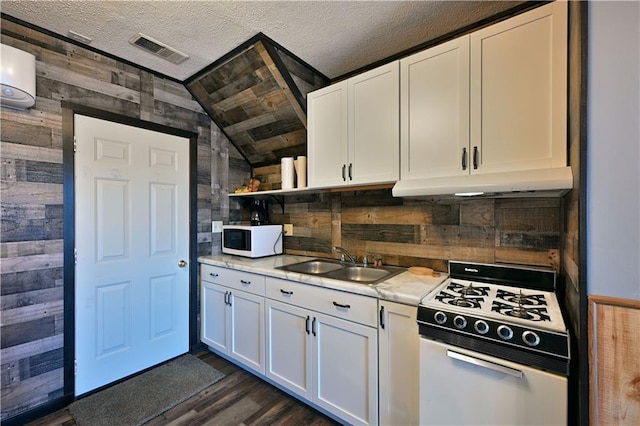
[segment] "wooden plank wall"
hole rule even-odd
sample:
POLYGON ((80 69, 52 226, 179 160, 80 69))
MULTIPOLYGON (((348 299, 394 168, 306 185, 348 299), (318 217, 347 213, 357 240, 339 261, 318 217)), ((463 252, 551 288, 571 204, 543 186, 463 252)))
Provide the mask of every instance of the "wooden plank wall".
POLYGON ((415 200, 392 197, 390 189, 338 192, 307 195, 289 195, 285 197, 285 214, 281 211, 280 206, 272 204, 271 218, 274 223, 294 223, 294 236, 284 238, 285 253, 334 258, 330 247, 338 245, 359 256, 366 254, 380 254, 386 264, 405 266, 421 265, 446 272, 448 260, 500 263, 514 263, 559 269, 561 211, 559 198, 532 198, 463 200, 448 198, 436 198, 415 200))
POLYGON ((590 413, 589 425, 640 425, 640 301, 589 295, 589 321, 590 413))
POLYGON ((222 135, 182 84, 155 76, 150 73, 2 18, 1 27, 1 42, 36 55, 37 87, 36 105, 31 110, 21 111, 2 108, 0 126, 1 172, 0 305, 2 421, 60 397, 63 393, 63 212, 62 101, 68 101, 131 117, 197 133, 198 255, 219 253, 220 241, 212 243, 211 220, 227 220, 240 214, 229 210, 227 193, 230 183, 245 181, 251 172, 248 165, 222 135))

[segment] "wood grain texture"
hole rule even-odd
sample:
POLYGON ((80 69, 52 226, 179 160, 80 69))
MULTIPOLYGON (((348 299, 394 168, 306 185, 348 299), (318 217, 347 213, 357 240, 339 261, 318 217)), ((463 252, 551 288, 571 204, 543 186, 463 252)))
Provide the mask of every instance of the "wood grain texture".
MULTIPOLYGON (((171 425, 175 426, 222 425, 235 426, 286 425, 325 426, 338 425, 335 421, 224 359, 210 352, 200 352, 195 355, 202 360, 225 374, 224 378, 145 424, 149 426, 171 425)), ((28 426, 75 426, 76 424, 68 409, 65 408, 28 424, 28 426)))
POLYGON ((294 236, 284 238, 284 251, 290 254, 335 257, 330 248, 338 244, 361 257, 364 253, 381 255, 385 264, 408 267, 423 266, 446 272, 448 260, 518 264, 550 268, 559 271, 561 201, 557 199, 532 199, 528 198, 504 200, 496 199, 463 200, 436 198, 422 201, 393 198, 390 189, 378 189, 367 191, 348 191, 311 196, 285 195, 286 211, 282 216, 275 211, 280 207, 271 206, 278 223, 294 223, 294 236))
POLYGON ((589 334, 590 349, 589 354, 591 370, 590 379, 591 386, 590 391, 591 408, 590 425, 640 425, 640 301, 597 296, 589 296, 589 334))
POLYGON ((236 55, 201 72, 186 84, 189 89, 222 130, 230 137, 233 144, 254 168, 277 164, 286 156, 306 155, 306 114, 303 100, 297 96, 322 87, 329 82, 318 73, 281 49, 277 49, 270 40, 263 38, 256 40, 236 55))
MULTIPOLYGON (((62 100, 198 134, 197 161, 197 247, 199 255, 211 254, 214 247, 211 236, 211 218, 224 220, 241 214, 231 211, 227 197, 229 181, 250 176, 250 167, 235 150, 230 150, 226 138, 182 84, 155 76, 145 71, 8 20, 1 19, 1 42, 36 55, 37 100, 34 107, 26 111, 3 108, 0 120, 0 148, 2 155, 0 170, 1 209, 0 214, 1 345, 0 354, 2 374, 1 391, 2 421, 63 396, 64 295, 63 288, 63 185, 62 100)), ((219 240, 215 247, 219 253, 219 240)))

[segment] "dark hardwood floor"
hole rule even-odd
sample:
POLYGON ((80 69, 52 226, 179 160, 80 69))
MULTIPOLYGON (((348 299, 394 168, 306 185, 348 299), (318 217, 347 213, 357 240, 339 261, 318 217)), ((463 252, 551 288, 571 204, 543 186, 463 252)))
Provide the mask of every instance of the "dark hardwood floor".
MULTIPOLYGON (((224 378, 184 402, 146 423, 147 426, 169 425, 213 425, 217 426, 254 425, 305 425, 322 426, 339 424, 323 414, 240 368, 234 364, 208 351, 203 351, 194 355, 225 374, 224 378)), ((29 424, 29 426, 75 426, 76 424, 68 409, 65 408, 29 424)))

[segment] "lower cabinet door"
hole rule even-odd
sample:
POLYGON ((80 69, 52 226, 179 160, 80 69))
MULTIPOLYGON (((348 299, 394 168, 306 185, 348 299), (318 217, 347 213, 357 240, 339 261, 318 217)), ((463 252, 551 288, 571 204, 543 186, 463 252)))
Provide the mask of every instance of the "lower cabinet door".
POLYGON ((316 404, 351 424, 358 425, 372 425, 378 423, 378 371, 377 352, 378 346, 376 329, 325 315, 313 313, 312 330, 314 337, 313 357, 314 383, 313 399, 316 404))
POLYGON ((229 299, 230 305, 230 342, 229 355, 240 362, 247 367, 252 369, 262 374, 265 374, 264 335, 264 297, 241 291, 233 290, 229 299))
POLYGON ((214 349, 224 353, 228 353, 228 335, 230 328, 227 312, 227 302, 229 295, 229 288, 203 281, 201 289, 201 341, 214 349))
POLYGON ((309 311, 298 307, 267 299, 266 304, 266 332, 267 336, 266 371, 267 377, 308 400, 312 400, 312 380, 311 357, 312 353, 311 316, 309 311))

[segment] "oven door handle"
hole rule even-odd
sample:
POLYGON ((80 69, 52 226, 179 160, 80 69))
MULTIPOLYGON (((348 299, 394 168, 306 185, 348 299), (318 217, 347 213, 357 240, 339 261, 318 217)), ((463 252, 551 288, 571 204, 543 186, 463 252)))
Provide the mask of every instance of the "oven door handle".
POLYGON ((523 374, 522 371, 515 369, 502 365, 488 361, 469 356, 456 352, 447 349, 447 356, 454 359, 469 363, 474 365, 492 370, 506 374, 518 378, 523 378, 523 374))

